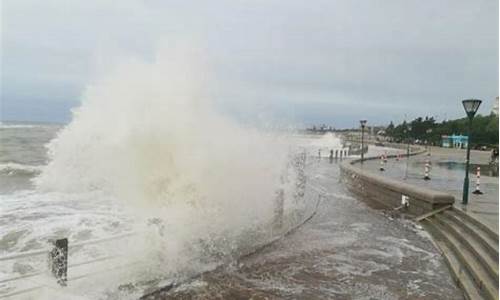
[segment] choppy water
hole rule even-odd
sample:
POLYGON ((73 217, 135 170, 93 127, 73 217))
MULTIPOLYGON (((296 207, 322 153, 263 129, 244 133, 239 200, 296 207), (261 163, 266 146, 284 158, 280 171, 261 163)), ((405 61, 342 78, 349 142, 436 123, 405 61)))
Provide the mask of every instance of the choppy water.
POLYGON ((61 125, 49 124, 23 123, 4 122, 0 124, 0 194, 12 193, 17 190, 29 189, 34 188, 31 179, 41 171, 41 167, 46 164, 48 159, 46 150, 44 146, 55 137, 56 133, 61 127, 61 125))
MULTIPOLYGON (((57 124, 5 123, 0 124, 0 257, 20 253, 24 253, 49 248, 48 240, 68 237, 73 243, 130 231, 129 219, 115 203, 97 191, 81 194, 73 194, 56 192, 44 193, 37 190, 33 181, 42 171, 48 162, 47 143, 54 138, 62 126, 57 124)), ((23 280, 4 283, 4 280, 15 277, 47 270, 45 255, 5 261, 0 264, 0 296, 37 285, 23 280)), ((91 247, 84 251, 76 249, 71 257, 76 261, 84 261, 100 255, 102 251, 91 247)), ((29 294, 26 299, 36 299, 29 294)))
MULTIPOLYGON (((180 280, 213 268, 274 238, 299 223, 312 212, 316 203, 316 192, 311 191, 299 197, 285 193, 285 218, 283 228, 277 231, 267 225, 274 210, 264 207, 260 208, 258 203, 248 202, 248 208, 256 210, 233 216, 226 214, 221 203, 213 203, 213 207, 207 207, 188 201, 169 204, 165 207, 158 206, 158 212, 136 213, 137 206, 121 201, 112 193, 96 188, 77 192, 53 189, 47 190, 41 189, 32 182, 38 178, 48 163, 47 143, 54 138, 63 127, 58 125, 4 123, 1 128, 2 162, 2 188, 0 196, 0 256, 50 249, 49 240, 67 237, 72 245, 130 233, 135 235, 108 243, 90 244, 84 247, 70 247, 70 287, 60 290, 47 270, 45 255, 28 257, 5 261, 0 264, 0 296, 12 294, 26 299, 57 298, 58 293, 65 292, 67 299, 82 297, 86 299, 109 298, 136 298, 146 290, 161 285, 162 280, 180 280), (17 291, 24 291, 38 286, 36 297, 29 293, 16 295, 17 291), (28 280, 9 280, 20 276, 30 276, 28 280), (254 213, 263 213, 260 218, 253 218, 254 213), (94 264, 85 264, 96 259, 94 264), (104 258, 112 259, 99 261, 104 258)), ((304 149, 300 146, 309 139, 296 138, 295 149, 304 149)), ((242 199, 252 199, 251 195, 241 194, 242 199)), ((266 201, 273 207, 274 196, 266 201)), ((289 179, 296 189, 292 172, 289 179)), ((50 178, 53 185, 60 178, 50 178)), ((191 194, 182 192, 189 199, 191 194)), ((247 184, 252 190, 252 181, 247 184)), ((330 138, 330 143, 336 139, 330 138)))
MULTIPOLYGON (((147 218, 138 217, 134 210, 108 193, 96 189, 83 192, 41 191, 30 181, 42 171, 48 159, 45 144, 57 135, 62 126, 41 124, 2 124, 2 189, 0 197, 0 256, 48 248, 49 239, 68 237, 71 243, 86 242, 133 232, 140 232, 130 237, 70 249, 70 285, 63 289, 58 286, 47 270, 45 256, 34 256, 0 263, 0 296, 42 286, 34 292, 14 295, 16 299, 132 299, 175 282, 180 285, 164 293, 153 294, 152 298, 223 298, 228 299, 258 297, 293 299, 299 298, 316 299, 391 299, 406 298, 431 299, 439 296, 444 299, 456 299, 460 296, 450 279, 443 261, 423 231, 402 220, 393 219, 368 207, 350 196, 341 185, 336 162, 317 158, 318 148, 326 153, 329 148, 341 147, 339 140, 332 136, 319 137, 297 136, 292 139, 295 149, 305 150, 308 156, 305 174, 307 185, 301 203, 299 214, 286 214, 284 230, 275 231, 260 220, 242 229, 223 226, 232 220, 209 211, 191 212, 197 206, 172 206, 168 208, 179 214, 177 219, 162 219, 160 212, 147 218), (243 259, 237 259, 242 254, 251 252, 257 246, 265 244, 300 222, 313 211, 320 194, 321 200, 318 213, 313 219, 283 239, 259 252, 243 259), (38 273, 42 274, 22 280, 3 282, 10 278, 38 273), (182 218, 188 209, 187 217, 213 218, 208 222, 182 218), (201 228, 212 223, 212 228, 201 228)), ((292 197, 286 200, 296 204, 297 198, 292 197)))

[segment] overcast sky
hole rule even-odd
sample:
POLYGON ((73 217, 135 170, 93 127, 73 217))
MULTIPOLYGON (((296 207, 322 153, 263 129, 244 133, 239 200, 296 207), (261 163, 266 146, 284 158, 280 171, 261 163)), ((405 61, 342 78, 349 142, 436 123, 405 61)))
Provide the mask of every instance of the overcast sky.
POLYGON ((78 106, 84 88, 98 72, 103 63, 129 56, 151 61, 160 42, 174 43, 183 38, 195 41, 204 51, 212 67, 209 71, 222 83, 216 95, 220 108, 240 119, 249 121, 263 115, 301 124, 325 123, 340 127, 357 126, 359 118, 366 118, 372 123, 382 124, 418 116, 433 115, 439 119, 460 117, 464 115, 460 100, 473 97, 485 100, 479 112, 488 114, 498 91, 498 0, 377 0, 306 1, 282 0, 172 1, 146 0, 140 1, 72 0, 2 0, 2 15, 1 120, 22 120, 68 122, 71 118, 70 108, 78 106))

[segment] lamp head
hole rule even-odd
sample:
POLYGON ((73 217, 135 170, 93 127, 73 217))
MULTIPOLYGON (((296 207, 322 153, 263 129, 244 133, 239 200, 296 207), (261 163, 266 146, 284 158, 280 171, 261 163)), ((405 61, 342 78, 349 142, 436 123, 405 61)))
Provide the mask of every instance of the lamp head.
POLYGON ((361 127, 364 128, 367 122, 367 120, 360 120, 361 127))
POLYGON ((482 100, 476 99, 467 99, 462 101, 464 109, 469 119, 472 119, 476 113, 479 107, 482 102, 482 100))

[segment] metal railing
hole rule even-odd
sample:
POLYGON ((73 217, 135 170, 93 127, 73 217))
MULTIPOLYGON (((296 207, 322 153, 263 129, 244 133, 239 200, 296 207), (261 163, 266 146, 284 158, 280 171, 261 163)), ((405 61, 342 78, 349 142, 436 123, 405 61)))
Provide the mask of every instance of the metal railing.
MULTIPOLYGON (((48 241, 53 243, 53 248, 48 247, 37 250, 1 256, 0 261, 9 261, 46 255, 48 257, 49 265, 52 274, 58 284, 64 287, 68 280, 67 269, 110 260, 120 257, 120 255, 107 255, 93 259, 72 264, 68 264, 68 259, 70 251, 75 249, 114 241, 131 237, 138 233, 133 232, 102 238, 90 240, 69 244, 66 238, 53 241, 48 241), (66 250, 62 244, 66 244, 66 250)), ((36 271, 26 274, 0 279, 0 284, 26 279, 48 273, 45 271, 36 271)), ((34 291, 45 287, 45 285, 39 284, 32 287, 19 290, 4 294, 0 294, 0 299, 6 298, 34 291)), ((109 270, 100 270, 77 276, 69 277, 71 281, 91 276, 109 270)), ((111 269, 127 266, 125 265, 116 266, 111 269)))

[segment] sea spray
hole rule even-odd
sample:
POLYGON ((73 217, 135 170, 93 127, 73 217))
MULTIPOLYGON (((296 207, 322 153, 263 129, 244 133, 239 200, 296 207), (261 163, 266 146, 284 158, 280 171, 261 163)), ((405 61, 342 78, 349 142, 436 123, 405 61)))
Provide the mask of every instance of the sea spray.
POLYGON ((293 198, 295 186, 293 168, 289 168, 291 153, 287 139, 274 134, 244 127, 217 112, 206 92, 206 86, 210 84, 206 67, 194 59, 192 51, 181 51, 161 50, 153 62, 129 61, 118 66, 86 89, 80 107, 73 111, 73 119, 48 146, 50 161, 35 181, 39 190, 69 193, 82 193, 98 191, 133 209, 140 231, 146 231, 139 242, 129 247, 133 252, 142 252, 141 257, 149 257, 159 273, 167 274, 184 268, 203 269, 196 263, 211 263, 235 253, 242 243, 256 242, 242 236, 253 229, 262 228, 272 220, 277 191, 281 189, 285 192, 285 204, 288 210, 294 202, 286 201, 293 198), (286 181, 282 180, 284 172, 288 172, 286 181))

